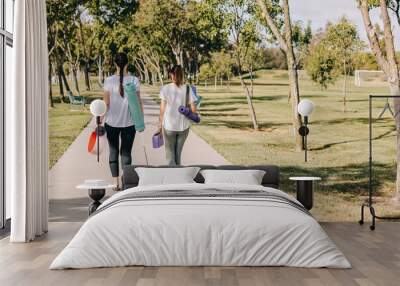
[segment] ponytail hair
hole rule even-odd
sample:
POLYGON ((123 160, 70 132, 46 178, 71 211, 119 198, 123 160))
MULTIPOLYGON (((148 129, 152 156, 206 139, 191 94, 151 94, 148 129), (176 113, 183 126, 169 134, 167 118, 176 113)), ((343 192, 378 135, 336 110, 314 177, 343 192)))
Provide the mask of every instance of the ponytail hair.
POLYGON ((175 80, 174 82, 177 86, 181 86, 183 84, 184 80, 184 75, 182 66, 178 65, 174 65, 169 71, 170 74, 174 75, 175 80))
POLYGON ((119 67, 119 73, 120 71, 119 77, 120 75, 120 81, 119 90, 121 97, 124 97, 124 89, 123 85, 124 71, 125 68, 128 63, 128 57, 126 53, 120 52, 121 53, 117 53, 114 60, 116 65, 119 67))

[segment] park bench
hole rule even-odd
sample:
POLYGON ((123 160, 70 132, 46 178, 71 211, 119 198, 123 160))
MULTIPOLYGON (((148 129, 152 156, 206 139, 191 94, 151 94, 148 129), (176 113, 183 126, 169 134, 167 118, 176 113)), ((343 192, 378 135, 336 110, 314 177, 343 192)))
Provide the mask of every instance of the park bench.
POLYGON ((67 94, 69 99, 71 110, 73 106, 82 106, 84 110, 85 109, 86 101, 85 97, 81 96, 74 96, 71 91, 67 91, 67 94))

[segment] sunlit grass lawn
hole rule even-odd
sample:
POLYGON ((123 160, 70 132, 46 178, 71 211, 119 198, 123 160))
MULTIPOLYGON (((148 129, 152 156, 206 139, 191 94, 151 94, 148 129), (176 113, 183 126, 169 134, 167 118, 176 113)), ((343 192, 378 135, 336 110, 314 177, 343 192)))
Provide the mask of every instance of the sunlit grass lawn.
MULTIPOLYGON (((354 79, 350 78, 348 82, 347 112, 343 113, 342 92, 342 81, 324 91, 316 86, 303 74, 300 79, 300 90, 302 98, 309 98, 316 104, 316 111, 311 115, 309 143, 309 162, 304 164, 304 153, 294 152, 294 131, 291 124, 291 107, 288 101, 288 84, 286 71, 259 71, 255 83, 253 100, 261 131, 253 131, 245 98, 241 87, 237 81, 233 82, 229 89, 225 86, 214 89, 213 84, 199 86, 199 93, 204 97, 201 109, 202 119, 201 125, 194 126, 193 130, 210 144, 229 161, 235 164, 278 164, 282 169, 282 191, 294 192, 294 183, 287 179, 292 175, 313 175, 322 177, 323 181, 318 185, 312 212, 320 221, 355 221, 359 219, 359 205, 367 194, 368 176, 368 94, 387 94, 388 90, 384 88, 365 87, 361 88, 353 86, 354 79)), ((389 199, 394 193, 395 169, 395 125, 388 112, 383 119, 374 123, 374 156, 375 164, 374 168, 375 188, 379 196, 385 198, 378 209, 380 213, 391 213, 396 210, 400 212, 400 206, 391 204, 389 199)), ((374 116, 378 116, 385 102, 381 101, 374 104, 374 116)), ((152 96, 157 94, 160 87, 144 87, 152 96)))

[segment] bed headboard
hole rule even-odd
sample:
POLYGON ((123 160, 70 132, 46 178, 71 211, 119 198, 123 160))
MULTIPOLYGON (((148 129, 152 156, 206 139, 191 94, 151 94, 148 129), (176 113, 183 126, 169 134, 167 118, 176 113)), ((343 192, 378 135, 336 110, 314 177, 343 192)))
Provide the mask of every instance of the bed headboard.
MULTIPOLYGON (((263 186, 275 188, 279 189, 280 175, 280 171, 278 166, 272 165, 253 165, 249 166, 233 165, 211 166, 213 165, 190 165, 193 166, 199 167, 202 169, 209 169, 232 170, 240 170, 251 169, 262 170, 267 171, 263 178, 262 183, 263 186)), ((138 175, 135 170, 136 167, 161 168, 172 168, 183 167, 181 166, 157 166, 135 165, 127 166, 123 167, 122 183, 122 187, 124 190, 130 188, 138 186, 139 179, 138 175)), ((195 179, 196 183, 204 183, 204 179, 199 172, 195 179)))

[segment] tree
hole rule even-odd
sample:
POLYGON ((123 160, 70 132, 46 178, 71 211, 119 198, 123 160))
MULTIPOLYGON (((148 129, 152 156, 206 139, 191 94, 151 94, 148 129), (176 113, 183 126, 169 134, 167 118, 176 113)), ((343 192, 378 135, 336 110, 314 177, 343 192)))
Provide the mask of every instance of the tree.
POLYGON ((75 88, 78 94, 80 94, 79 84, 78 81, 77 74, 80 67, 81 61, 82 47, 78 41, 76 36, 79 27, 78 24, 80 20, 79 19, 82 15, 83 10, 79 6, 72 15, 69 23, 63 27, 63 40, 61 44, 60 44, 63 51, 70 66, 70 69, 72 72, 75 88))
POLYGON ((209 78, 211 78, 215 76, 215 72, 212 67, 209 63, 204 63, 206 64, 201 65, 199 72, 199 75, 200 79, 204 80, 205 87, 207 86, 207 82, 209 78))
POLYGON ((211 69, 215 71, 214 75, 215 77, 215 85, 216 87, 216 82, 218 77, 220 79, 221 87, 222 85, 223 79, 226 78, 227 80, 228 86, 229 84, 230 78, 232 74, 232 68, 233 62, 232 58, 230 54, 223 50, 219 52, 213 52, 211 55, 211 69))
POLYGON ((223 19, 216 8, 216 4, 211 1, 202 1, 148 0, 141 3, 127 30, 129 30, 130 48, 137 53, 137 65, 144 69, 149 69, 155 71, 161 80, 165 65, 173 63, 182 65, 187 73, 191 74, 196 73, 199 66, 198 59, 201 52, 205 57, 211 52, 218 50, 225 45, 227 37, 222 29, 223 23, 223 19))
POLYGON ((343 17, 337 24, 328 24, 326 30, 317 36, 315 43, 311 45, 309 54, 307 58, 308 62, 306 68, 313 81, 317 82, 321 87, 326 88, 330 84, 334 83, 343 74, 343 111, 346 112, 347 92, 347 74, 354 69, 356 55, 365 47, 358 34, 356 26, 343 17))
POLYGON ((232 54, 237 68, 237 72, 247 100, 249 111, 254 130, 258 130, 258 124, 253 104, 251 91, 243 76, 243 63, 247 56, 250 49, 255 45, 258 40, 258 37, 256 28, 256 24, 253 17, 249 17, 253 14, 254 7, 251 1, 243 0, 230 0, 228 1, 221 1, 220 8, 225 16, 227 28, 231 37, 232 54))
POLYGON ((113 56, 117 53, 119 48, 115 41, 116 37, 115 31, 125 23, 125 28, 130 26, 131 16, 136 13, 139 6, 139 2, 145 2, 137 0, 98 0, 94 1, 86 0, 78 0, 84 10, 86 17, 81 17, 78 23, 79 30, 76 36, 78 41, 83 49, 81 57, 81 62, 84 72, 86 89, 91 90, 89 72, 92 67, 94 62, 97 67, 98 73, 98 81, 99 85, 103 84, 105 71, 109 73, 113 71, 113 56), (105 68, 106 64, 109 68, 105 68))
MULTIPOLYGON (((64 92, 64 85, 67 92, 70 92, 71 90, 66 77, 64 67, 67 58, 70 63, 76 63, 76 48, 80 48, 82 46, 74 46, 76 33, 76 21, 80 16, 81 12, 80 8, 84 0, 46 0, 47 12, 47 26, 48 34, 49 62, 50 73, 53 69, 53 64, 59 80, 60 96, 62 102, 66 102, 64 92)), ((52 97, 49 103, 52 104, 52 97)))
POLYGON ((282 0, 283 11, 281 11, 280 0, 257 0, 257 4, 261 10, 261 16, 264 21, 264 23, 269 29, 272 34, 276 39, 280 47, 285 53, 287 62, 289 79, 290 95, 292 106, 292 121, 294 129, 296 150, 301 151, 304 147, 302 138, 298 132, 298 131, 301 126, 301 118, 297 111, 297 107, 300 100, 299 85, 298 79, 297 62, 294 50, 292 30, 292 25, 290 17, 289 2, 288 0, 282 0), (283 22, 284 32, 281 31, 281 19, 283 22), (283 19, 276 16, 282 14, 283 19))
POLYGON ((343 86, 343 111, 346 111, 347 91, 347 76, 350 64, 352 66, 355 55, 363 48, 363 43, 360 39, 357 30, 356 26, 343 17, 338 24, 328 26, 324 40, 327 48, 331 50, 334 56, 336 61, 341 63, 342 69, 344 77, 343 86))
POLYGON ((357 70, 379 70, 379 67, 373 54, 370 52, 363 51, 356 54, 354 58, 354 69, 357 70))
POLYGON ((123 22, 133 14, 135 13, 139 5, 139 2, 144 2, 147 0, 111 0, 98 0, 94 1, 88 0, 80 0, 85 7, 89 10, 91 16, 92 16, 102 24, 112 28, 119 23, 123 22))
POLYGON ((323 42, 320 42, 310 48, 310 54, 307 59, 306 64, 306 70, 309 75, 313 81, 317 83, 320 87, 326 89, 329 84, 333 84, 337 79, 339 75, 337 66, 337 60, 331 50, 327 49, 323 42))
POLYGON ((257 64, 259 69, 263 68, 266 69, 287 69, 286 55, 279 49, 277 48, 260 48, 259 50, 258 48, 257 59, 257 64))
POLYGON ((83 20, 83 17, 78 17, 77 20, 78 29, 77 32, 77 40, 79 44, 82 49, 81 54, 81 63, 83 67, 85 84, 86 90, 89 91, 91 90, 90 79, 90 74, 89 76, 90 69, 90 65, 93 57, 94 49, 94 44, 97 37, 96 30, 93 29, 93 22, 87 20, 83 20))
MULTIPOLYGON (((52 77, 53 67, 55 63, 55 70, 58 75, 59 81, 61 102, 65 102, 63 85, 62 68, 61 68, 64 62, 64 54, 61 47, 64 36, 64 27, 70 23, 71 15, 73 14, 76 7, 76 1, 72 0, 71 1, 55 0, 46 0, 47 12, 47 21, 49 65, 49 85, 52 86, 52 77)), ((49 102, 51 107, 54 107, 54 104, 52 94, 52 89, 49 89, 49 102)), ((69 86, 66 87, 68 91, 69 86)))
POLYGON ((303 27, 303 23, 301 21, 297 21, 293 23, 293 33, 292 31, 293 43, 294 49, 297 61, 298 68, 303 68, 305 59, 308 55, 309 49, 313 36, 310 20, 307 24, 307 26, 303 27))
MULTIPOLYGON (((388 79, 389 87, 391 95, 400 95, 400 87, 399 68, 396 56, 391 20, 388 9, 389 8, 386 0, 358 0, 359 8, 362 15, 365 30, 366 30, 371 49, 380 67, 388 79), (376 7, 380 8, 381 18, 383 22, 384 41, 385 45, 383 48, 379 41, 379 37, 376 32, 372 23, 370 15, 370 11, 376 7)), ((395 119, 397 134, 397 167, 396 190, 396 198, 400 200, 400 118, 398 115, 395 119)), ((400 110, 400 98, 394 98, 394 106, 395 110, 400 110)))

